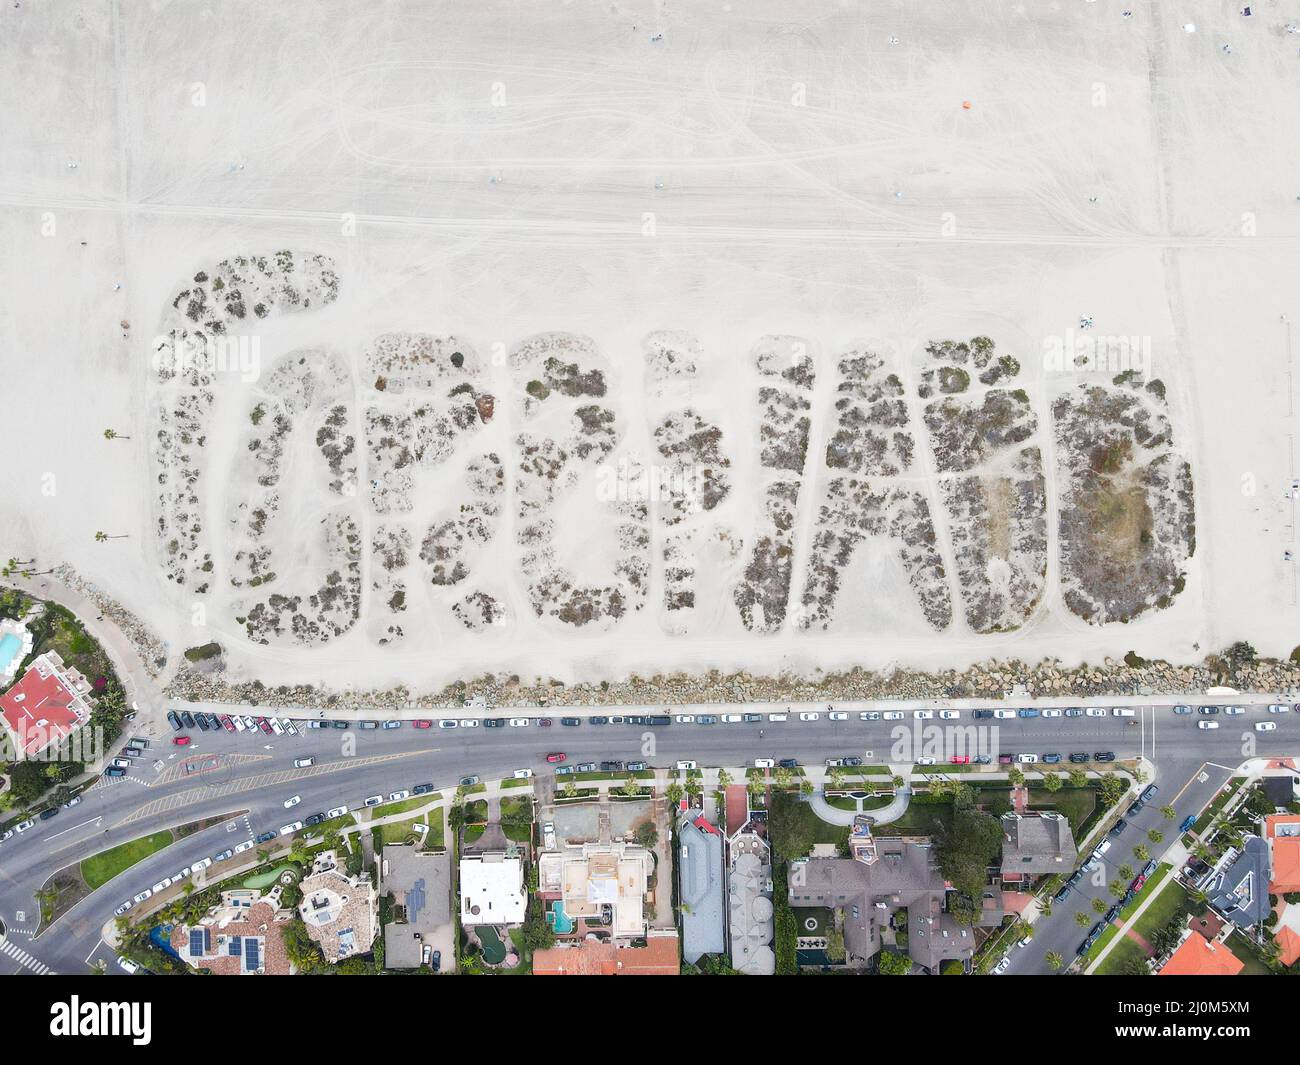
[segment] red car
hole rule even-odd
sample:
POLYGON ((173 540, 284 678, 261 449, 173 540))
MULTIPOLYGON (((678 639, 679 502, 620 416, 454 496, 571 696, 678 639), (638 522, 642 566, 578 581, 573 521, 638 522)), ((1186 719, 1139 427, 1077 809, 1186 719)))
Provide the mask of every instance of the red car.
POLYGON ((229 732, 237 731, 233 722, 228 715, 219 715, 218 719, 225 730, 229 732))
POLYGON ((418 719, 412 722, 413 727, 419 729, 428 729, 432 727, 432 720, 418 719))
POLYGON ((1146 875, 1140 875, 1131 883, 1130 891, 1136 893, 1142 889, 1146 882, 1146 875))
POLYGON ((186 735, 175 736, 173 740, 174 745, 181 746, 185 746, 190 744, 191 738, 186 735))
POLYGON ((561 763, 567 760, 566 754, 558 752, 552 752, 547 755, 547 763, 561 763))
POLYGON ((969 764, 971 760, 969 756, 954 756, 950 758, 950 764, 957 765, 962 765, 969 764))
POLYGON ((265 734, 270 735, 274 734, 272 727, 266 718, 257 718, 256 722, 258 726, 265 734))

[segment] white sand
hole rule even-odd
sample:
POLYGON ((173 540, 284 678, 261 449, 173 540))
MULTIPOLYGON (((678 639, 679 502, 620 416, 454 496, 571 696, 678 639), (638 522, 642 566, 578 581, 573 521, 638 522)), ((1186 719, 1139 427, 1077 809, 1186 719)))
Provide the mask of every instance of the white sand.
MULTIPOLYGON (((1287 315, 1300 323, 1300 58, 1279 14, 1197 10, 1198 33, 1185 35, 1180 13, 1077 0, 990 15, 985 3, 881 4, 788 3, 660 4, 141 4, 71 2, 0 7, 0 248, 5 459, 0 465, 0 555, 70 562, 181 648, 217 638, 229 649, 233 676, 363 686, 400 681, 419 687, 491 670, 582 679, 679 668, 809 669, 849 664, 947 666, 992 657, 1093 659, 1128 651, 1189 661, 1240 637, 1281 656, 1300 643, 1290 486, 1295 426, 1287 315), (369 339, 394 329, 465 336, 484 357, 498 415, 428 483, 458 485, 465 460, 489 446, 509 462, 517 416, 507 365, 491 356, 540 331, 587 334, 615 370, 610 396, 625 450, 652 456, 651 419, 663 406, 643 391, 642 340, 652 329, 685 330, 699 338, 704 359, 691 404, 723 427, 734 487, 720 519, 747 543, 740 563, 711 562, 689 639, 663 633, 658 524, 650 522, 655 564, 645 609, 591 633, 532 618, 518 565, 512 502, 469 583, 437 596, 410 570, 405 642, 379 649, 363 623, 324 647, 251 646, 233 619, 237 596, 223 577, 194 626, 195 597, 161 579, 149 451, 148 342, 184 279, 226 257, 286 248, 334 257, 341 298, 326 310, 259 323, 263 364, 299 347, 330 346, 356 367, 369 339), (1043 604, 1021 632, 992 636, 928 629, 886 544, 858 557, 830 633, 746 634, 736 615, 727 565, 744 565, 760 508, 751 346, 764 333, 805 335, 820 349, 792 597, 801 590, 808 511, 821 478, 834 357, 860 337, 890 343, 906 376, 927 340, 987 334, 1018 359, 1039 420, 1049 498, 1050 565, 1043 604), (1126 625, 1090 626, 1063 609, 1057 578, 1049 399, 1074 379, 1042 371, 1043 338, 1074 330, 1087 313, 1097 334, 1149 336, 1176 433, 1195 474, 1198 543, 1185 590, 1172 608, 1126 625), (449 615, 449 603, 480 586, 510 604, 510 624, 471 634, 449 615), (342 235, 342 214, 356 215, 356 235, 342 235), (129 537, 96 544, 96 529, 129 537), (132 439, 105 442, 107 426, 132 439)), ((613 554, 594 523, 610 520, 589 489, 565 502, 566 559, 585 580, 603 581, 613 554)), ((209 514, 227 513, 247 407, 220 402, 244 422, 214 426, 204 478, 209 514)), ((286 582, 314 564, 304 525, 288 521, 275 540, 286 582)), ((361 454, 360 412, 371 396, 355 373, 351 410, 361 454)), ((309 498, 285 506, 314 527, 321 512, 309 498)), ((411 516, 417 547, 435 510, 411 516)), ((355 500, 367 537, 378 519, 355 500)))

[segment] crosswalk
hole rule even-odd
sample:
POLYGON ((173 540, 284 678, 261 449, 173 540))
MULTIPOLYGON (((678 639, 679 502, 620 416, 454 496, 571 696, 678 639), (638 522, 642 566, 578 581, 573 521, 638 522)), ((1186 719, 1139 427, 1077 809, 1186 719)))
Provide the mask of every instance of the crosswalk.
POLYGON ((0 938, 0 953, 13 959, 25 968, 30 969, 38 975, 53 975, 54 971, 27 952, 8 939, 0 938))

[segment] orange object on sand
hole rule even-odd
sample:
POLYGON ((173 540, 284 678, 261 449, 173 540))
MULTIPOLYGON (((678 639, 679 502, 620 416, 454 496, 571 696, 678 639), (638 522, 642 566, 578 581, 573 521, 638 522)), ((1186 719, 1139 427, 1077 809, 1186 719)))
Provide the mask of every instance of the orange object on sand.
POLYGON ((971 109, 972 103, 968 100, 962 101, 962 108, 967 110, 971 109))

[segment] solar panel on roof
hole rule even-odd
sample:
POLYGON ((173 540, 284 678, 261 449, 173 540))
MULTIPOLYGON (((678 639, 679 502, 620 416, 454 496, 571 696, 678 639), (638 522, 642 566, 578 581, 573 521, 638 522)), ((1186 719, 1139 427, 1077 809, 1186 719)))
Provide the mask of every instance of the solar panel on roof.
POLYGON ((191 929, 189 935, 189 951, 192 956, 203 956, 206 952, 206 929, 191 929))
POLYGON ((259 960, 259 944, 256 939, 250 938, 245 940, 245 968, 248 970, 254 970, 258 968, 259 960))
POLYGON ((231 938, 228 945, 228 956, 239 957, 242 951, 242 937, 236 936, 231 938))

